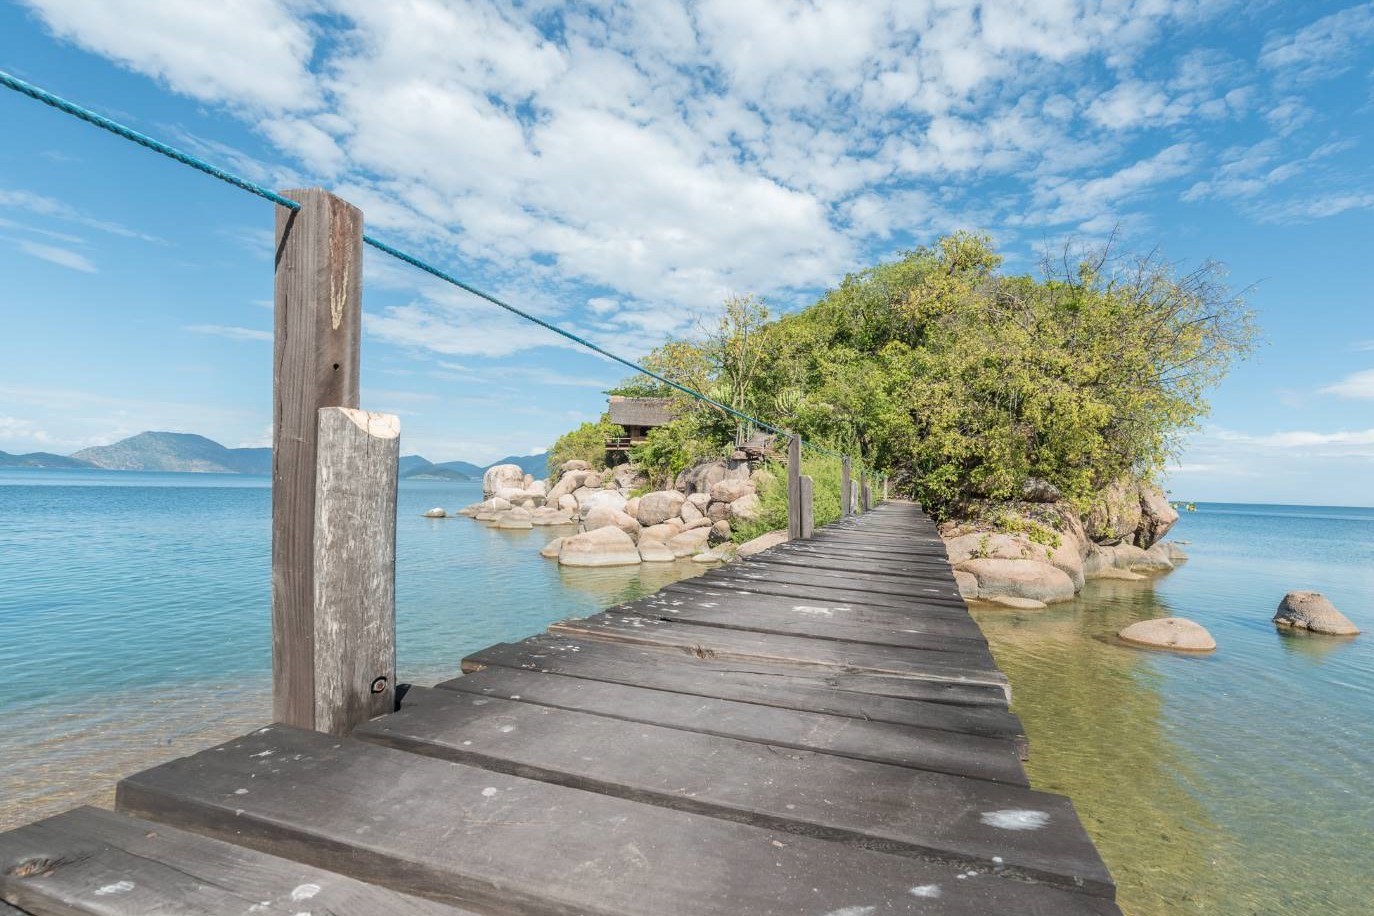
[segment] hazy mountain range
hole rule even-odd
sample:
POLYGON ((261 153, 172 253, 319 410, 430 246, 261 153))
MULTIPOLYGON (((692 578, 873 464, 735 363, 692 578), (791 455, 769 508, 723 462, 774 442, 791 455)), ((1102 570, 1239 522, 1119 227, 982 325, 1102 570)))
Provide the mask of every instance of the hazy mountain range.
MULTIPOLYGON (((65 456, 42 452, 15 455, 0 450, 0 468, 45 468, 56 469, 91 468, 123 470, 271 475, 271 448, 228 448, 206 437, 194 434, 147 431, 109 445, 86 448, 65 456)), ((463 461, 435 463, 417 455, 402 456, 398 462, 401 478, 466 480, 481 477, 486 469, 497 464, 516 464, 537 477, 544 477, 546 470, 546 454, 510 456, 485 466, 463 461)))

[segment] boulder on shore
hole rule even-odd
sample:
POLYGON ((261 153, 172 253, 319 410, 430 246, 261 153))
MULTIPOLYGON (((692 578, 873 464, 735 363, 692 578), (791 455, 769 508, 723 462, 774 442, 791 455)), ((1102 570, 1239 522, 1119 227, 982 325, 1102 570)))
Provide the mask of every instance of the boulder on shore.
POLYGON ((1047 604, 1041 600, 1011 596, 994 596, 975 599, 976 600, 1006 608, 1022 610, 1037 610, 1046 608, 1047 604))
POLYGON ((720 521, 713 524, 710 529, 709 542, 712 547, 730 541, 732 536, 731 527, 727 521, 720 521))
POLYGON ((1140 520, 1134 533, 1134 542, 1136 546, 1147 549, 1152 547, 1171 530, 1179 518, 1179 514, 1169 502, 1166 495, 1159 487, 1146 483, 1141 483, 1138 487, 1138 495, 1141 512, 1140 520))
POLYGON ((1047 562, 1027 559, 973 558, 959 565, 958 570, 973 575, 977 583, 977 594, 980 599, 1004 596, 1032 599, 1049 603, 1071 600, 1075 593, 1073 581, 1067 573, 1047 562))
POLYGON ((978 589, 977 578, 971 573, 960 570, 954 570, 955 581, 961 596, 966 599, 977 597, 978 589))
POLYGON ((698 527, 681 533, 674 536, 667 541, 667 546, 678 558, 690 556, 707 549, 710 532, 710 527, 698 527))
POLYGON ((639 498, 636 516, 641 525, 648 527, 665 523, 669 519, 678 517, 687 498, 682 493, 672 490, 649 492, 639 498))
POLYGON ((1188 619, 1179 617, 1168 617, 1137 622, 1119 631, 1118 636, 1126 642, 1152 647, 1180 651, 1206 652, 1215 650, 1216 642, 1208 631, 1200 625, 1188 619))
POLYGON ((761 500, 756 493, 750 492, 728 503, 728 515, 726 520, 749 523, 757 520, 762 510, 761 500))
POLYGON ((524 489, 525 479, 525 471, 517 464, 501 464, 487 469, 483 476, 483 491, 485 497, 491 497, 504 488, 524 489))
POLYGON ((638 521, 625 513, 607 506, 596 506, 587 512, 584 521, 585 530, 589 531, 608 526, 615 526, 624 532, 633 540, 637 541, 640 535, 641 527, 638 521))
POLYGON ((755 491, 753 483, 747 479, 728 478, 719 481, 712 485, 709 492, 711 500, 729 503, 755 491))
POLYGON ((531 514, 529 510, 520 507, 516 507, 496 514, 492 520, 495 528, 502 529, 523 530, 532 528, 531 514))
POLYGON ((562 463, 559 468, 559 473, 560 477, 572 471, 583 470, 592 470, 591 464, 584 460, 576 459, 572 459, 562 463))
POLYGON ((673 552, 664 542, 656 540, 642 540, 638 547, 642 562, 673 562, 676 558, 673 552))
POLYGON ((423 513, 422 517, 429 518, 443 518, 447 517, 446 509, 435 507, 423 513))
POLYGON ((540 556, 551 559, 557 559, 559 556, 561 545, 564 540, 563 536, 551 540, 540 550, 540 556))
POLYGON ((1273 619, 1273 623, 1279 626, 1307 630, 1317 634, 1346 636, 1359 634, 1360 630, 1327 599, 1320 592, 1308 591, 1291 591, 1283 598, 1273 619))
POLYGON ((754 555, 788 541, 789 537, 787 530, 775 530, 759 536, 740 545, 736 552, 737 556, 746 557, 754 555))
POLYGON ((599 567, 640 564, 640 554, 630 536, 615 526, 608 526, 563 538, 558 557, 560 565, 579 567, 599 567))

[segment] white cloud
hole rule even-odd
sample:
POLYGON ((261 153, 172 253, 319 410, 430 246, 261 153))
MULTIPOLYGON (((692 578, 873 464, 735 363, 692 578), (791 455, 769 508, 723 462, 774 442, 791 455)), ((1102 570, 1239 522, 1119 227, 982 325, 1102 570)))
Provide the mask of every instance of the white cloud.
POLYGON ((1259 60, 1266 67, 1284 72, 1302 79, 1314 79, 1333 76, 1349 68, 1352 54, 1374 39, 1374 3, 1362 3, 1323 17, 1290 35, 1275 36, 1266 41, 1259 60))
POLYGON ((35 423, 25 419, 8 416, 0 415, 0 440, 8 444, 13 448, 15 443, 33 444, 41 446, 52 441, 52 437, 35 423))
MULTIPOLYGON (((1321 389, 1321 393, 1332 394, 1347 398, 1358 399, 1374 399, 1374 368, 1353 373, 1336 383, 1321 389)), ((1367 345, 1363 348, 1374 348, 1367 345)))
MULTIPOLYGON (((272 187, 324 181, 364 210, 370 229, 458 268, 479 285, 514 291, 548 318, 634 354, 687 327, 689 313, 711 310, 731 291, 753 291, 787 304, 875 256, 952 228, 1065 227, 1092 234, 1144 224, 1139 204, 1175 180, 1197 173, 1193 200, 1285 193, 1293 164, 1276 155, 1223 173, 1201 129, 1207 121, 1266 111, 1278 130, 1291 130, 1306 109, 1300 92, 1261 85, 1240 63, 1213 49, 1171 47, 1173 66, 1160 66, 1160 39, 1222 14, 1228 4, 1157 0, 1145 5, 1077 0, 969 4, 875 0, 602 2, 594 5, 503 4, 490 0, 409 0, 404 8, 360 0, 251 0, 221 8, 127 0, 92 11, 75 0, 29 0, 55 33, 203 100, 223 102, 301 170, 279 167, 204 138, 182 135, 178 140, 272 187), (1170 130, 1136 143, 1140 131, 1170 130)), ((459 308, 369 256, 369 282, 416 289, 411 301, 373 308, 369 331, 404 347, 446 354, 506 354, 556 341, 510 322, 479 303, 459 308)), ((1265 61, 1286 71, 1333 41, 1336 29, 1318 23, 1289 39, 1271 38, 1265 61)), ((1283 201, 1311 219, 1365 205, 1359 191, 1283 201)))
POLYGON ((199 334, 223 337, 231 340, 246 341, 270 341, 274 338, 272 332, 236 326, 230 326, 211 324, 185 325, 182 330, 199 334))
POLYGON ((57 265, 81 272, 90 273, 97 273, 99 269, 83 255, 66 248, 24 240, 19 240, 17 244, 18 249, 29 255, 57 265))
POLYGON ((308 107, 316 100, 308 65, 314 47, 309 26, 295 15, 289 4, 275 0, 237 0, 231 3, 167 3, 156 0, 105 0, 96 4, 82 0, 24 0, 57 36, 112 59, 129 69, 160 79, 178 91, 204 101, 227 102, 277 110, 308 107))

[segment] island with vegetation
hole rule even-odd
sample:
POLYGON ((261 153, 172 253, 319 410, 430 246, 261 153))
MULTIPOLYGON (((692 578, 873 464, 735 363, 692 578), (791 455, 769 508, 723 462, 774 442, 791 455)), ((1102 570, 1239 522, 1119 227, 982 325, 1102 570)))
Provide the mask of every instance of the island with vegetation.
MULTIPOLYGON (((939 520, 965 596, 1026 607, 1070 599, 1092 577, 1132 579, 1173 566, 1183 551, 1161 540, 1179 515, 1155 481, 1181 440, 1208 413, 1207 392, 1255 344, 1254 318, 1214 262, 1183 271, 1157 254, 1125 257, 1110 250, 1046 260, 1036 276, 1008 271, 986 235, 959 233, 850 276, 808 308, 774 317, 765 304, 749 296, 728 298, 719 317, 692 339, 670 340, 648 356, 646 367, 748 415, 756 416, 891 479, 895 494, 918 500, 939 520)), ((563 435, 548 453, 550 477, 536 501, 515 486, 509 508, 540 512, 542 523, 620 528, 625 539, 601 534, 619 563, 647 544, 679 542, 678 557, 715 544, 742 544, 786 526, 786 478, 775 465, 776 445, 728 413, 641 374, 609 392, 618 397, 666 399, 673 418, 620 452, 607 446, 626 439, 609 414, 563 435)), ((819 451, 806 452, 803 471, 814 478, 817 525, 840 516, 840 461, 819 451)), ((467 510, 494 516, 508 509, 497 504, 467 510)))

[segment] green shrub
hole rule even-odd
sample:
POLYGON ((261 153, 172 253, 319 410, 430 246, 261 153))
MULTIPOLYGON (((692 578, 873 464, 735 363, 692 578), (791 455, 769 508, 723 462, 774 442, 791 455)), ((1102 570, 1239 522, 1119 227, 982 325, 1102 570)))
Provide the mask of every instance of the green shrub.
POLYGON ((570 460, 580 460, 588 462, 594 469, 603 470, 607 465, 606 439, 624 436, 624 428, 610 422, 608 416, 604 415, 597 423, 587 422, 560 437, 548 451, 547 462, 550 477, 557 475, 560 466, 570 460))

